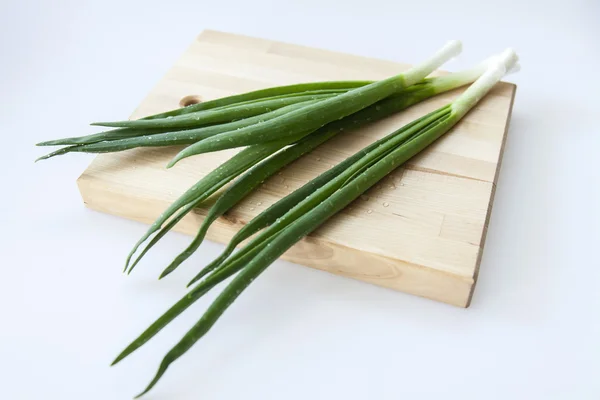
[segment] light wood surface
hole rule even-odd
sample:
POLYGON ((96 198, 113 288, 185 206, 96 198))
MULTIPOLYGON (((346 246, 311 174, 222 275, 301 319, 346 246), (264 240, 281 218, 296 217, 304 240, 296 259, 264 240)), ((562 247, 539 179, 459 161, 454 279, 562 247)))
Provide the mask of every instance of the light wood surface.
MULTIPOLYGON (((463 307, 469 306, 478 271, 516 86, 502 82, 462 121, 449 133, 401 169, 397 170, 286 253, 283 258, 303 265, 463 307)), ((203 31, 134 112, 132 119, 178 107, 183 97, 196 95, 205 100, 276 85, 313 81, 355 79, 382 79, 407 69, 408 65, 213 31, 203 31)), ((150 224, 180 194, 238 150, 218 152, 185 159, 168 171, 164 167, 180 147, 154 149, 148 148, 97 156, 78 180, 79 189, 86 205, 93 209, 150 224)), ((448 102, 462 91, 458 90, 434 98, 364 129, 340 135, 294 163, 269 180, 211 227, 206 238, 226 243, 241 226, 276 201, 361 148, 408 122, 448 102)), ((174 229, 189 234, 195 233, 212 202, 208 203, 190 214, 174 229)), ((201 266, 188 264, 181 267, 196 270, 201 266)))

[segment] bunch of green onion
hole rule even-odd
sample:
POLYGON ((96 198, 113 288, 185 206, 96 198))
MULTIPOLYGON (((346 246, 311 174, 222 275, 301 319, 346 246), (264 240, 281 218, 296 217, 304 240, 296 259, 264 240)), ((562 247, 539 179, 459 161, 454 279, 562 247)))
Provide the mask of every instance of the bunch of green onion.
POLYGON ((198 321, 164 357, 154 378, 140 396, 150 390, 165 372, 171 363, 180 357, 208 332, 217 320, 251 282, 287 250, 357 198, 392 171, 420 152, 452 128, 505 74, 516 61, 516 55, 511 51, 506 51, 500 60, 489 67, 487 71, 456 100, 408 124, 353 155, 271 206, 252 220, 235 235, 223 254, 201 271, 190 283, 194 283, 204 276, 185 296, 165 313, 125 349, 115 360, 113 364, 118 362, 145 343, 187 308, 217 284, 237 273, 235 277, 226 287, 198 321), (248 244, 232 254, 236 246, 254 233, 257 233, 248 244))
POLYGON ((161 274, 161 278, 170 273, 197 250, 211 224, 277 171, 341 132, 357 128, 390 115, 438 94, 475 82, 453 102, 416 120, 363 149, 274 204, 243 227, 232 239, 221 256, 200 271, 187 286, 195 284, 188 293, 135 340, 114 360, 115 364, 141 346, 210 289, 232 275, 237 274, 197 323, 164 358, 155 377, 141 395, 153 387, 171 363, 183 354, 208 331, 220 316, 252 281, 289 248, 359 196, 378 181, 450 130, 516 63, 516 54, 511 50, 489 59, 472 69, 435 78, 424 78, 460 51, 460 43, 455 41, 447 44, 430 59, 402 74, 377 82, 354 81, 309 83, 271 88, 215 100, 133 121, 124 121, 95 124, 118 128, 93 135, 42 142, 38 145, 66 145, 41 159, 72 152, 98 153, 118 151, 145 146, 189 145, 169 163, 169 167, 184 158, 202 153, 238 147, 245 148, 204 177, 181 196, 153 223, 128 256, 125 267, 129 273, 151 247, 155 244, 188 213, 225 185, 231 184, 212 207, 193 241, 161 274), (234 254, 235 248, 251 236, 250 242, 234 254), (150 239, 137 257, 132 259, 139 247, 150 239))

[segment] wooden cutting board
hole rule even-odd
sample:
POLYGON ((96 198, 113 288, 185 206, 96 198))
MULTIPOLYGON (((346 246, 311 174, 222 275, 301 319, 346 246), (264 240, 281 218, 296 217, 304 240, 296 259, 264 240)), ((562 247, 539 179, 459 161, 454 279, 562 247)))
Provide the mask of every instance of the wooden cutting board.
MULTIPOLYGON (((468 307, 475 286, 516 86, 502 82, 454 129, 403 168, 396 171, 285 254, 283 258, 303 265, 463 307, 468 307)), ((132 119, 179 107, 180 103, 196 97, 205 100, 272 86, 312 81, 381 79, 408 69, 408 65, 214 31, 203 31, 134 112, 132 119)), ((185 159, 170 170, 165 169, 166 163, 179 151, 180 147, 151 149, 147 148, 97 156, 77 181, 85 205, 93 209, 149 224, 183 192, 238 150, 218 152, 185 159)), ((368 144, 418 117, 447 103, 463 90, 458 90, 437 97, 359 131, 344 133, 297 161, 271 179, 212 226, 207 238, 219 242, 225 242, 248 221, 279 199, 368 144)), ((206 214, 207 205, 188 215, 175 229, 188 234, 194 234, 206 214)), ((194 274, 201 266, 188 263, 181 268, 191 268, 194 274)))

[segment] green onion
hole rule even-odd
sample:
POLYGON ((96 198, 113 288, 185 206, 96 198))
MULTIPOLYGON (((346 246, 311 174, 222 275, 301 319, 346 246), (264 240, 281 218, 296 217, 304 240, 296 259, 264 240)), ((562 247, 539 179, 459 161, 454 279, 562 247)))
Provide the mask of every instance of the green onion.
POLYGON ((473 84, 453 102, 401 128, 355 155, 335 174, 327 172, 319 177, 317 184, 309 183, 316 190, 303 199, 297 197, 288 205, 293 206, 237 253, 226 262, 217 267, 205 280, 200 282, 183 298, 164 314, 118 356, 112 364, 118 362, 145 343, 165 326, 217 283, 239 271, 237 275, 216 299, 200 319, 164 357, 154 378, 138 397, 149 391, 165 373, 170 364, 180 357, 208 332, 217 320, 251 282, 255 279, 274 261, 292 246, 349 204, 392 171, 423 150, 451 129, 495 85, 516 62, 516 54, 510 48, 473 84))
POLYGON ((296 135, 301 131, 308 133, 326 123, 350 114, 415 83, 461 49, 459 42, 451 42, 431 59, 404 74, 377 82, 356 81, 324 82, 271 88, 211 101, 133 121, 123 121, 92 124, 121 128, 91 135, 47 141, 38 144, 39 146, 60 145, 67 146, 39 158, 41 160, 64 154, 75 152, 97 153, 121 151, 139 147, 197 143, 219 134, 215 141, 225 148, 244 146, 248 136, 257 135, 254 144, 296 135), (315 108, 317 100, 335 100, 315 108), (262 138, 262 133, 272 130, 270 137, 262 138), (301 122, 302 118, 310 118, 312 123, 301 122), (211 130, 203 130, 208 124, 211 130), (302 107, 289 107, 292 105, 302 105, 302 107), (284 108, 280 113, 272 112, 284 108), (277 133, 284 130, 282 136, 277 133))
MULTIPOLYGON (((211 151, 267 142, 295 136, 301 132, 309 133, 332 121, 345 117, 395 93, 399 92, 416 83, 448 59, 458 53, 461 47, 460 43, 455 41, 448 44, 429 60, 403 74, 380 81, 367 84, 360 82, 355 83, 356 88, 352 90, 345 90, 351 85, 347 82, 338 83, 338 89, 333 88, 334 84, 330 82, 328 89, 323 89, 324 84, 314 85, 304 84, 299 87, 319 88, 305 93, 281 94, 281 89, 273 88, 270 94, 278 95, 260 99, 247 94, 242 101, 234 96, 215 107, 215 103, 195 107, 177 115, 170 115, 166 117, 91 124, 112 127, 146 129, 177 130, 214 124, 227 123, 256 116, 260 117, 246 124, 220 132, 212 143, 210 136, 199 139, 179 139, 184 144, 201 141, 207 146, 213 143, 211 151), (311 100, 323 100, 321 105, 314 103, 292 110, 272 118, 259 118, 272 111, 293 104, 298 104, 311 100)), ((74 152, 107 152, 118 151, 146 145, 154 146, 154 131, 148 136, 138 130, 131 132, 116 131, 120 135, 133 136, 121 139, 127 142, 104 143, 103 138, 115 142, 114 132, 105 135, 97 134, 93 137, 44 142, 39 145, 73 144, 72 146, 61 149, 40 158, 45 159, 58 155, 74 152)), ((194 148, 187 153, 180 154, 169 166, 181 158, 205 151, 200 147, 194 148)), ((172 135, 162 132, 164 142, 157 141, 156 145, 164 145, 172 135)), ((180 133, 178 139, 186 134, 180 133)))

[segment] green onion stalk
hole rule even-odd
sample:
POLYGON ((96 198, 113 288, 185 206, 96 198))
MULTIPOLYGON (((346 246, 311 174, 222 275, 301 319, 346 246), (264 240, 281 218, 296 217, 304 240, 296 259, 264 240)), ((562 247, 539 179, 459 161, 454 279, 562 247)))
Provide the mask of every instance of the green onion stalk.
POLYGON ((422 151, 454 127, 516 63, 517 57, 513 50, 508 49, 488 65, 484 73, 466 90, 452 102, 406 125, 355 154, 275 204, 248 223, 249 230, 257 234, 250 242, 235 253, 220 257, 211 266, 210 271, 204 271, 206 277, 195 284, 185 296, 165 313, 135 340, 114 360, 113 365, 126 357, 149 340, 194 302, 217 284, 237 273, 198 321, 164 357, 154 378, 138 397, 152 389, 171 364, 185 353, 212 328, 218 319, 246 288, 270 265, 287 250, 349 204, 391 172, 422 151))

